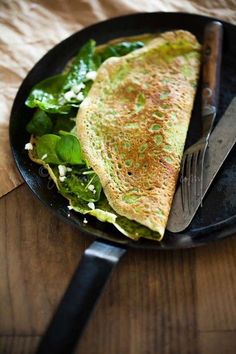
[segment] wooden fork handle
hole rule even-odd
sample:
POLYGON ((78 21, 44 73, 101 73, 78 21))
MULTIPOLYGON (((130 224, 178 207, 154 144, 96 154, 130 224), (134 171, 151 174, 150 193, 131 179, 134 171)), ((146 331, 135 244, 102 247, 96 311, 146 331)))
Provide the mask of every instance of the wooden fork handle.
POLYGON ((203 55, 203 76, 202 99, 202 105, 203 127, 203 132, 207 130, 211 130, 212 127, 209 126, 209 122, 205 121, 205 117, 210 114, 215 115, 218 103, 219 96, 220 76, 221 59, 222 47, 223 27, 221 23, 217 21, 211 21, 206 27, 204 32, 203 55))

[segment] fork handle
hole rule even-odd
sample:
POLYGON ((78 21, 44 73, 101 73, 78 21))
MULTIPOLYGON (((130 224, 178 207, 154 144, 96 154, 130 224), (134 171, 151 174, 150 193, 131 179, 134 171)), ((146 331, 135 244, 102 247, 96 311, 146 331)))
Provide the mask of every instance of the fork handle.
POLYGON ((205 28, 204 34, 203 53, 203 65, 202 106, 202 124, 203 136, 207 136, 211 131, 213 127, 215 117, 218 104, 219 95, 220 77, 221 58, 222 48, 223 26, 219 21, 211 21, 205 28))

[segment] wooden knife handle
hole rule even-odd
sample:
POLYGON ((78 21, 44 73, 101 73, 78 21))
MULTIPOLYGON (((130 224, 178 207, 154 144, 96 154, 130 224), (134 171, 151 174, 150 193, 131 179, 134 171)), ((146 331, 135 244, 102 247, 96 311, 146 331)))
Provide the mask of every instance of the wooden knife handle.
MULTIPOLYGON (((204 32, 203 55, 203 79, 202 98, 202 102, 203 124, 204 122, 204 115, 205 117, 209 111, 209 115, 211 110, 216 112, 218 101, 219 96, 220 76, 221 58, 222 48, 223 26, 220 22, 216 21, 211 21, 206 27, 204 32)), ((204 129, 204 123, 203 125, 203 131, 204 129)))

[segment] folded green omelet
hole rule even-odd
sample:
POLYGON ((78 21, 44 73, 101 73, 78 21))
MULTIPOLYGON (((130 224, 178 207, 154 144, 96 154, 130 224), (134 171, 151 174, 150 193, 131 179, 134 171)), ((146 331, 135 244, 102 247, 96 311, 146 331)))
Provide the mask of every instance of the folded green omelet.
POLYGON ((146 46, 120 58, 110 58, 105 61, 98 70, 96 79, 88 95, 82 103, 77 116, 77 133, 85 156, 91 166, 100 179, 103 189, 110 206, 114 209, 116 213, 147 227, 162 237, 164 233, 174 194, 186 137, 191 116, 200 68, 200 45, 194 35, 186 31, 178 30, 164 33, 150 41, 146 46))

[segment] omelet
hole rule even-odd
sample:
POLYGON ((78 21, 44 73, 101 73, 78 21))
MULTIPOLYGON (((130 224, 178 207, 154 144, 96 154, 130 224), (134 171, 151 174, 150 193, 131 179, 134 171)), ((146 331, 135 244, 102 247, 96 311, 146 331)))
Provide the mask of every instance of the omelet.
POLYGON ((151 40, 146 46, 120 58, 113 57, 106 60, 98 70, 96 79, 91 88, 88 95, 80 106, 76 120, 77 132, 85 158, 100 179, 104 192, 109 203, 116 213, 147 227, 151 230, 158 233, 161 238, 164 234, 178 177, 185 142, 192 111, 199 76, 201 57, 201 47, 195 36, 189 32, 180 30, 163 33, 151 40))

